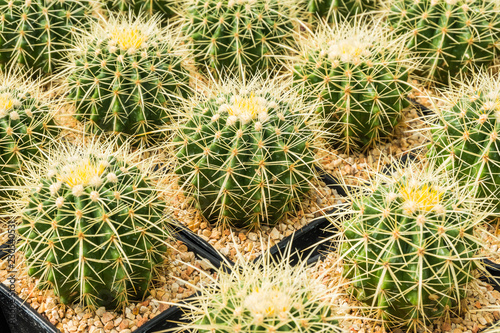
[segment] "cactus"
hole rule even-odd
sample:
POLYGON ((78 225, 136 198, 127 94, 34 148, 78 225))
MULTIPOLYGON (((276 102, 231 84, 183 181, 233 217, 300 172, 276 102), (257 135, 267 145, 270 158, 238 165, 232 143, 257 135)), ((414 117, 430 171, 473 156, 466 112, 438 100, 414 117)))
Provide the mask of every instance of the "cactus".
POLYGON ((268 251, 255 262, 245 260, 240 253, 235 264, 238 269, 229 270, 222 269, 218 270, 216 278, 209 284, 200 288, 199 292, 193 298, 189 305, 184 305, 188 311, 186 317, 189 319, 182 323, 175 332, 179 332, 218 333, 247 332, 257 333, 282 332, 324 333, 341 331, 337 321, 338 315, 334 301, 340 294, 337 286, 328 287, 321 282, 322 276, 314 277, 307 269, 305 260, 293 266, 290 265, 290 250, 283 259, 277 260, 272 258, 268 251))
POLYGON ((18 0, 14 1, 0 0, 1 33, 0 46, 0 65, 4 70, 6 65, 17 64, 40 70, 44 73, 52 73, 57 67, 65 52, 72 45, 74 30, 86 26, 92 13, 93 7, 93 0, 67 0, 63 1, 53 0, 18 0))
POLYGON ((418 164, 414 163, 394 176, 377 175, 369 187, 369 197, 364 193, 352 194, 352 208, 349 212, 352 217, 343 223, 344 240, 340 249, 344 262, 344 277, 354 278, 349 290, 357 299, 373 309, 387 327, 407 326, 411 329, 425 325, 460 308, 460 300, 465 296, 469 282, 473 280, 473 270, 480 266, 476 251, 481 247, 481 240, 475 233, 475 229, 484 219, 490 209, 471 199, 467 188, 461 187, 452 175, 435 169, 432 164, 424 171, 418 164))
POLYGON ((408 48, 424 56, 425 60, 419 74, 424 77, 435 82, 448 83, 449 77, 453 77, 462 72, 467 73, 471 66, 490 65, 496 57, 500 43, 500 10, 499 3, 494 0, 392 0, 388 3, 387 14, 387 20, 390 27, 403 33, 411 32, 412 37, 408 44, 408 48))
POLYGON ((127 13, 131 11, 138 15, 141 13, 146 13, 151 16, 160 13, 166 18, 172 18, 175 14, 174 6, 176 1, 174 0, 110 0, 106 0, 106 6, 109 10, 118 11, 123 13, 127 13))
POLYGON ((19 176, 24 172, 26 159, 41 157, 41 152, 59 133, 59 129, 54 120, 54 108, 48 106, 53 102, 44 98, 40 89, 41 85, 39 80, 30 81, 29 74, 11 68, 9 72, 0 74, 0 185, 5 186, 15 185, 19 176))
POLYGON ((139 144, 150 145, 157 137, 155 132, 163 125, 171 120, 167 108, 175 104, 179 98, 186 97, 189 92, 190 75, 183 63, 188 54, 176 46, 179 42, 179 31, 170 26, 159 28, 158 16, 151 18, 146 21, 131 15, 125 17, 120 15, 116 17, 111 16, 104 24, 94 24, 90 31, 82 33, 75 51, 70 54, 66 72, 68 89, 68 100, 74 104, 76 109, 76 119, 85 123, 87 131, 92 133, 111 132, 122 137, 133 137, 139 144))
POLYGON ((367 11, 376 9, 378 0, 301 0, 306 2, 307 10, 308 15, 313 17, 326 19, 327 21, 331 21, 335 19, 336 15, 340 14, 344 17, 351 15, 360 14, 367 11))
POLYGON ((100 146, 93 142, 87 147, 60 143, 48 152, 46 161, 32 160, 30 166, 30 175, 20 190, 23 206, 21 213, 22 222, 18 229, 20 240, 18 249, 24 253, 29 275, 39 279, 39 288, 52 288, 63 304, 69 304, 75 301, 92 309, 101 306, 122 308, 133 299, 143 299, 160 270, 167 249, 166 240, 169 236, 167 220, 164 216, 164 202, 158 197, 159 193, 149 182, 155 178, 147 169, 147 161, 133 162, 134 155, 127 155, 122 151, 112 151, 111 144, 100 146))
POLYGON ((406 54, 404 38, 396 36, 383 27, 381 21, 356 20, 338 24, 331 27, 325 24, 321 25, 316 33, 300 42, 300 53, 294 63, 294 84, 311 99, 320 101, 318 111, 324 119, 324 124, 326 132, 339 134, 332 142, 340 147, 348 153, 355 151, 363 151, 390 137, 402 118, 403 109, 409 105, 406 97, 411 88, 408 82, 409 73, 413 66, 406 54))
POLYGON ((197 207, 208 221, 244 227, 258 228, 262 222, 272 225, 286 213, 294 210, 300 199, 311 187, 311 181, 315 179, 314 165, 315 159, 314 153, 318 143, 319 132, 315 128, 314 106, 303 102, 293 89, 287 91, 290 84, 262 78, 258 76, 246 83, 228 79, 221 84, 215 86, 208 98, 201 93, 194 104, 185 106, 184 121, 175 125, 176 136, 174 140, 178 162, 176 169, 181 186, 188 194, 196 199, 197 207))
POLYGON ((500 80, 497 75, 491 75, 484 72, 478 72, 473 78, 461 81, 455 81, 453 85, 443 93, 443 101, 440 105, 438 115, 438 126, 434 125, 432 131, 432 142, 429 146, 428 157, 443 165, 460 179, 464 185, 472 184, 471 188, 476 197, 492 200, 498 212, 500 208, 500 201, 498 197, 500 166, 500 149, 497 143, 500 126, 500 80))
POLYGON ((187 9, 183 26, 185 35, 189 37, 195 54, 195 59, 201 66, 207 66, 216 72, 224 68, 234 68, 252 73, 265 69, 271 69, 278 64, 278 57, 287 54, 287 48, 293 41, 294 20, 297 16, 296 11, 297 4, 290 0, 279 1, 273 0, 185 0, 187 9))

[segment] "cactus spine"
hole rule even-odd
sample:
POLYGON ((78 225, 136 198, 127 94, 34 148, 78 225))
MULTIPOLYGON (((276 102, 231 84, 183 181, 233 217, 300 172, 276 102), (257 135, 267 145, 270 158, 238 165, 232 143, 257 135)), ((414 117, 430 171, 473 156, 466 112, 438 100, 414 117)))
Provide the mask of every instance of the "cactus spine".
POLYGON ((289 83, 281 84, 274 80, 265 80, 257 77, 245 84, 235 80, 227 80, 220 85, 215 86, 208 98, 200 94, 196 102, 191 106, 186 106, 184 122, 177 125, 175 142, 178 165, 176 171, 179 175, 182 188, 196 199, 197 206, 208 221, 246 227, 258 228, 261 223, 274 224, 286 213, 294 210, 300 199, 311 187, 311 182, 315 177, 314 167, 315 161, 314 153, 319 133, 312 127, 316 124, 313 112, 314 107, 303 102, 294 90, 287 91, 289 83))
POLYGON ((464 185, 472 184, 471 188, 477 197, 491 200, 497 208, 497 213, 500 206, 500 201, 498 197, 498 190, 500 183, 498 176, 500 172, 500 149, 498 145, 498 134, 500 130, 500 79, 494 75, 483 73, 476 74, 474 78, 454 83, 452 87, 443 92, 445 102, 440 109, 438 114, 439 124, 433 128, 432 142, 429 146, 428 157, 444 165, 460 179, 464 185))
POLYGON ((13 70, 0 76, 0 185, 7 186, 15 185, 20 174, 24 172, 26 159, 41 157, 41 152, 59 133, 59 129, 53 118, 53 108, 49 108, 54 101, 50 101, 44 98, 40 89, 40 81, 31 81, 28 76, 17 70, 13 70))
POLYGON ((294 64, 294 84, 300 88, 302 93, 306 95, 312 100, 319 100, 318 112, 322 115, 326 132, 339 134, 339 138, 333 138, 332 143, 337 144, 348 153, 355 151, 363 151, 390 137, 402 118, 403 109, 408 106, 406 97, 411 88, 407 81, 412 66, 405 52, 405 43, 403 38, 398 38, 383 27, 379 21, 358 20, 339 24, 330 27, 324 23, 315 34, 301 41, 301 51, 294 64))
POLYGON ((460 301, 465 295, 468 283, 473 280, 473 270, 479 266, 476 253, 481 246, 481 240, 475 233, 475 227, 485 219, 486 211, 471 199, 467 189, 459 186, 453 177, 444 172, 433 170, 433 165, 423 171, 416 165, 410 165, 408 169, 393 177, 378 174, 370 187, 370 195, 363 194, 353 195, 351 218, 345 222, 343 227, 345 239, 340 249, 344 260, 344 276, 355 279, 349 290, 356 298, 373 309, 388 327, 407 326, 413 328, 430 324, 433 320, 444 316, 460 307, 460 301))
POLYGON ((123 16, 112 17, 103 25, 95 24, 89 32, 84 32, 67 65, 68 87, 69 91, 68 100, 76 106, 76 119, 85 123, 88 131, 93 133, 110 132, 123 137, 131 136, 139 143, 148 145, 158 136, 154 133, 163 125, 171 120, 167 109, 177 102, 180 97, 187 96, 189 89, 189 73, 184 67, 183 62, 187 54, 181 49, 177 48, 179 31, 170 26, 163 28, 159 28, 158 17, 151 18, 146 21, 131 15, 127 18, 123 16))
POLYGON ((419 74, 431 80, 447 84, 449 76, 455 76, 459 73, 469 71, 472 65, 476 67, 483 65, 488 67, 496 57, 500 43, 500 7, 498 1, 494 0, 391 0, 388 5, 387 14, 389 26, 395 30, 404 33, 411 32, 412 37, 408 44, 408 48, 425 57, 422 69, 419 74))
POLYGON ((31 161, 31 174, 21 192, 24 205, 21 215, 22 222, 18 229, 21 241, 18 248, 25 256, 29 274, 40 279, 40 286, 53 289, 64 305, 78 300, 82 305, 94 308, 99 306, 124 307, 131 299, 142 299, 151 286, 163 261, 168 234, 163 202, 158 197, 159 193, 149 182, 154 176, 139 168, 146 167, 146 160, 140 164, 132 162, 133 156, 113 151, 108 147, 93 143, 88 147, 56 145, 47 155, 47 161, 31 161))
POLYGON ((225 68, 235 68, 254 73, 260 70, 273 68, 278 62, 275 56, 280 56, 286 54, 286 47, 291 45, 293 41, 293 21, 296 17, 296 5, 293 1, 261 0, 185 0, 187 10, 184 25, 185 35, 189 37, 195 53, 195 60, 201 65, 219 71, 225 68))
POLYGON ((1 36, 0 41, 0 66, 4 67, 9 64, 17 64, 40 70, 45 73, 51 73, 56 69, 66 50, 72 46, 74 29, 84 27, 92 16, 93 4, 92 0, 27 0, 23 1, 19 0, 12 1, 0 0, 0 16, 1 20, 0 29, 1 36))

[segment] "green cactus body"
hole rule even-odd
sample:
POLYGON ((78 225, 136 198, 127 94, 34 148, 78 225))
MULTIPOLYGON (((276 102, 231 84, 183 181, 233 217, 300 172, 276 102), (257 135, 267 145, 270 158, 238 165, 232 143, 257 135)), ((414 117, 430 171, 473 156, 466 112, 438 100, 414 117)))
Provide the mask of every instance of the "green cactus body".
POLYGON ((92 3, 88 0, 67 0, 63 1, 53 0, 18 0, 12 1, 0 0, 0 31, 1 35, 0 42, 0 66, 4 69, 7 64, 18 64, 29 68, 38 69, 45 73, 51 73, 56 69, 66 50, 71 47, 75 28, 83 28, 92 16, 92 3))
POLYGON ((323 116, 325 131, 339 136, 333 137, 331 142, 339 146, 348 153, 366 150, 391 137, 396 126, 400 123, 404 110, 409 104, 406 98, 411 88, 407 82, 411 65, 405 60, 404 47, 404 40, 396 38, 381 26, 372 27, 363 23, 354 26, 344 23, 331 28, 325 25, 313 36, 303 42, 301 55, 296 59, 294 67, 294 84, 299 87, 303 93, 313 100, 319 100, 318 112, 323 116))
POLYGON ((138 15, 138 14, 142 13, 146 13, 151 16, 155 14, 160 14, 164 15, 164 18, 168 18, 173 17, 175 13, 174 9, 175 1, 173 0, 111 0, 107 0, 106 5, 109 10, 118 11, 123 13, 127 13, 131 11, 138 15))
POLYGON ((286 49, 293 41, 293 33, 294 4, 290 1, 264 0, 260 1, 246 0, 187 0, 187 9, 184 27, 185 35, 190 38, 195 54, 195 60, 202 66, 207 66, 212 69, 218 71, 229 68, 241 69, 254 73, 258 70, 271 69, 278 63, 276 56, 286 55, 286 49))
POLYGON ((305 262, 300 262, 295 266, 290 266, 288 258, 275 262, 265 254, 256 261, 245 261, 241 255, 234 266, 239 268, 229 271, 223 270, 218 270, 216 279, 210 284, 201 288, 199 292, 193 298, 189 306, 189 319, 179 326, 176 332, 185 332, 187 328, 194 332, 205 333, 222 333, 245 332, 259 333, 280 332, 301 332, 308 333, 331 332, 341 332, 338 322, 337 306, 333 302, 338 294, 335 287, 329 288, 323 284, 320 278, 311 276, 305 262))
POLYGON ((374 10, 376 7, 375 2, 376 4, 377 0, 307 0, 307 11, 309 15, 317 17, 325 18, 332 21, 337 13, 339 13, 344 17, 351 15, 360 14, 368 10, 374 10))
POLYGON ((454 172, 464 185, 470 184, 476 196, 480 198, 491 200, 499 211, 500 203, 498 196, 500 165, 500 148, 498 144, 498 134, 500 130, 500 107, 498 103, 500 96, 500 81, 492 76, 480 73, 474 81, 462 83, 462 88, 457 91, 453 89, 446 94, 451 97, 449 101, 439 114, 439 126, 433 128, 432 142, 429 146, 428 158, 436 159, 437 163, 445 165, 450 172, 454 172))
POLYGON ((53 116, 47 104, 40 95, 35 82, 30 83, 28 78, 17 73, 16 74, 0 75, 0 184, 6 186, 15 185, 18 177, 24 170, 24 161, 33 157, 41 157, 40 152, 60 133, 54 121, 53 116))
MULTIPOLYGON (((83 305, 93 308, 98 306, 123 307, 131 300, 143 298, 152 285, 156 270, 163 262, 166 250, 165 239, 168 235, 163 214, 164 206, 154 188, 149 185, 146 178, 136 165, 130 165, 108 152, 104 156, 76 150, 64 156, 50 156, 56 161, 50 169, 40 171, 41 175, 33 179, 36 189, 27 194, 27 204, 22 213, 22 222, 18 230, 21 240, 19 248, 25 255, 29 275, 40 279, 40 285, 54 290, 64 305, 77 300, 83 305)), ((62 152, 66 147, 58 147, 62 152)))
POLYGON ((467 72, 472 66, 490 65, 496 57, 500 41, 500 8, 497 1, 491 0, 477 0, 473 1, 461 0, 392 0, 387 11, 389 25, 393 29, 404 33, 411 32, 413 37, 408 44, 408 48, 425 57, 420 75, 437 82, 448 83, 449 76, 455 76, 461 72, 467 72))
POLYGON ((68 100, 74 103, 76 110, 76 119, 85 123, 87 131, 94 133, 109 132, 122 136, 132 136, 138 142, 149 145, 156 138, 155 131, 171 120, 166 108, 172 106, 179 98, 188 95, 190 75, 183 65, 184 57, 182 50, 174 49, 175 41, 173 34, 159 28, 155 18, 145 23, 139 19, 119 17, 110 19, 103 27, 96 25, 83 39, 67 65, 69 69, 68 81, 69 89, 68 100))
POLYGON ((373 308, 388 327, 426 325, 459 307, 460 299, 465 296, 468 282, 474 280, 472 272, 476 267, 475 253, 481 246, 480 241, 474 233, 474 229, 478 222, 477 212, 471 210, 472 205, 467 204, 465 197, 470 194, 464 192, 460 193, 449 185, 455 183, 452 179, 442 178, 438 180, 427 172, 413 171, 421 173, 411 176, 405 175, 399 179, 393 179, 377 184, 369 197, 359 196, 353 202, 353 216, 344 223, 345 242, 341 245, 341 252, 344 257, 344 276, 353 280, 349 291, 367 306, 373 308))
POLYGON ((234 82, 231 91, 222 91, 212 98, 201 98, 191 111, 187 122, 179 126, 176 137, 178 166, 176 171, 185 190, 197 199, 198 208, 209 222, 256 228, 263 222, 274 224, 286 213, 295 209, 301 198, 310 188, 310 182, 314 177, 314 145, 317 134, 306 125, 313 119, 300 103, 284 98, 281 92, 270 90, 255 83, 248 85, 255 88, 239 88, 234 82))

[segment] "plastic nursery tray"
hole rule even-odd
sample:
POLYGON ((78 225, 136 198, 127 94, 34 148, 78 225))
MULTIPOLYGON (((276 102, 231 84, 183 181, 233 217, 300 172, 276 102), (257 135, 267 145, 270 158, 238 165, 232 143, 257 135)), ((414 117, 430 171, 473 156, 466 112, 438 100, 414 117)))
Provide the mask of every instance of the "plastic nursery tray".
MULTIPOLYGON (((60 331, 43 316, 23 301, 16 293, 9 290, 5 284, 0 283, 0 325, 2 333, 9 333, 60 333, 60 331), (1 325, 4 319, 6 319, 6 325, 1 325)), ((175 238, 183 242, 198 258, 208 260, 215 268, 219 268, 223 262, 223 258, 212 246, 185 227, 177 225, 174 229, 174 234, 175 238)), ((151 333, 170 328, 175 328, 184 312, 178 306, 173 306, 168 309, 147 322, 133 332, 136 333, 151 333)), ((0 260, 11 253, 8 243, 0 245, 0 260)), ((189 302, 189 297, 184 302, 189 302)))

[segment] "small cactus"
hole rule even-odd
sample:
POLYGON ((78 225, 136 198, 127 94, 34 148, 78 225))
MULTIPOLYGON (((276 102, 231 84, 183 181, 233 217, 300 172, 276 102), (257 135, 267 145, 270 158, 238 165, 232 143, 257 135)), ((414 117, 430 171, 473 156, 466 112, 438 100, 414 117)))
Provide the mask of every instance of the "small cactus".
POLYGON ((184 0, 187 9, 183 26, 185 35, 189 37, 195 54, 195 60, 202 66, 207 66, 216 72, 223 69, 232 68, 253 73, 266 69, 271 69, 278 64, 277 57, 287 54, 287 49, 293 42, 294 19, 297 17, 295 0, 184 0))
POLYGON ((71 47, 75 30, 85 27, 91 19, 94 5, 94 0, 66 0, 62 1, 56 0, 0 0, 0 15, 1 19, 0 30, 0 65, 4 70, 6 65, 15 64, 22 65, 32 69, 38 69, 45 73, 51 73, 58 68, 58 63, 62 58, 65 51, 71 47))
POLYGON ((18 248, 24 255, 29 275, 39 279, 39 288, 52 288, 62 304, 70 304, 75 301, 86 307, 93 309, 100 306, 111 308, 122 308, 132 300, 142 300, 151 287, 163 263, 169 235, 168 218, 164 217, 164 203, 151 183, 156 175, 149 172, 147 161, 134 162, 135 156, 124 153, 126 146, 120 151, 113 151, 114 144, 91 144, 87 147, 59 143, 48 152, 46 160, 31 160, 30 173, 24 185, 19 187, 20 197, 13 197, 13 201, 22 202, 21 223, 18 229, 20 237, 18 248))
POLYGON ((443 91, 438 114, 438 124, 432 127, 432 142, 429 146, 428 157, 443 165, 460 179, 464 185, 471 184, 471 189, 477 197, 490 200, 494 203, 498 212, 500 208, 500 202, 498 198, 500 182, 498 176, 500 172, 500 149, 498 144, 500 124, 500 80, 498 76, 479 71, 473 78, 454 82, 448 89, 443 91))
POLYGON ((131 16, 120 16, 112 16, 103 24, 94 24, 90 31, 82 33, 74 51, 70 54, 66 72, 68 88, 68 100, 73 103, 76 109, 76 119, 85 123, 87 131, 93 133, 110 132, 123 137, 133 137, 136 143, 150 145, 157 137, 156 133, 161 125, 168 123, 171 119, 167 108, 172 107, 179 99, 188 95, 190 75, 183 63, 188 54, 178 47, 179 31, 170 26, 159 28, 158 16, 145 20, 131 16))
POLYGON ((176 136, 175 141, 178 164, 176 170, 181 185, 188 195, 194 197, 202 214, 209 222, 242 227, 258 228, 263 223, 274 225, 286 212, 294 211, 302 198, 311 188, 311 183, 315 178, 315 152, 318 142, 319 133, 315 128, 314 106, 303 102, 293 89, 289 90, 289 83, 280 84, 277 80, 265 79, 258 76, 246 83, 227 79, 221 84, 215 84, 209 95, 200 94, 192 104, 185 107, 183 121, 175 126, 176 136))
POLYGON ((344 238, 340 250, 344 263, 344 276, 353 279, 349 291, 360 301, 372 309, 388 328, 405 326, 411 329, 430 324, 433 320, 443 317, 460 308, 460 302, 468 290, 468 283, 474 279, 473 270, 481 266, 477 251, 481 248, 481 240, 475 232, 476 227, 486 218, 489 208, 470 198, 467 188, 461 187, 452 175, 435 169, 432 164, 424 171, 417 163, 411 163, 406 170, 399 170, 392 176, 381 174, 375 176, 367 189, 370 193, 351 194, 352 208, 348 212, 351 217, 343 223, 344 238))
POLYGON ((287 255, 281 260, 274 259, 266 252, 257 262, 246 261, 240 253, 234 268, 229 272, 224 269, 218 270, 216 278, 209 284, 200 288, 198 294, 194 296, 187 308, 187 324, 182 323, 176 332, 183 332, 187 329, 193 332, 202 333, 222 333, 243 332, 262 333, 275 332, 332 333, 342 331, 339 326, 337 320, 339 316, 334 301, 340 294, 335 286, 329 288, 323 284, 320 277, 313 277, 304 262, 300 262, 295 266, 291 266, 287 255))
POLYGON ((392 0, 387 3, 386 11, 388 24, 394 30, 405 34, 410 32, 412 37, 408 43, 408 48, 424 57, 424 61, 419 71, 419 75, 431 81, 448 84, 449 76, 453 77, 460 73, 467 73, 472 66, 489 66, 497 56, 500 45, 500 3, 495 0, 392 0))
POLYGON ((396 126, 400 123, 404 109, 410 104, 406 99, 411 87, 408 81, 409 73, 413 66, 405 51, 405 40, 384 28, 379 20, 354 20, 337 24, 331 27, 323 23, 315 34, 300 40, 300 53, 294 63, 294 85, 300 88, 302 93, 312 100, 319 100, 318 111, 324 120, 325 131, 340 135, 331 138, 331 142, 339 146, 348 153, 366 150, 391 137, 396 126))
POLYGON ((17 179, 25 170, 25 160, 33 158, 41 158, 41 152, 58 136, 60 130, 54 120, 54 112, 56 108, 53 101, 47 99, 42 95, 40 80, 30 80, 29 75, 18 70, 10 70, 9 72, 0 74, 0 186, 11 186, 17 184, 17 179))

